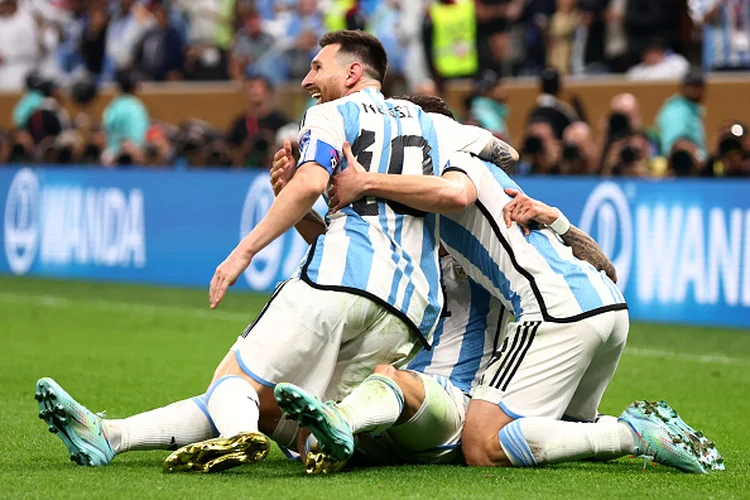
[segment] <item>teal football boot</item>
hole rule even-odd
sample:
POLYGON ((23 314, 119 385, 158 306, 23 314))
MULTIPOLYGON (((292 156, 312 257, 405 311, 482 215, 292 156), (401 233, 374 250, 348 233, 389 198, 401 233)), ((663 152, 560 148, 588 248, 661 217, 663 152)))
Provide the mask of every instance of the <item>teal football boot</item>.
POLYGON ((35 397, 39 405, 39 417, 45 421, 48 426, 49 431, 58 435, 66 446, 70 454, 70 459, 81 466, 100 466, 109 464, 115 456, 115 452, 110 445, 105 432, 102 418, 93 413, 75 400, 51 378, 43 378, 37 381, 35 397))
POLYGON ((724 470, 724 463, 713 442, 709 440, 700 432, 687 425, 665 401, 654 402, 636 401, 623 412, 619 419, 632 429, 636 438, 636 454, 662 464, 690 473, 704 474, 711 470, 724 470))
POLYGON ((297 421, 300 426, 309 428, 319 442, 320 449, 327 457, 327 461, 332 461, 342 465, 351 457, 354 451, 354 438, 350 426, 344 419, 334 402, 322 403, 318 398, 307 393, 302 389, 292 384, 286 383, 281 383, 276 385, 274 392, 277 401, 281 409, 289 416, 297 421))

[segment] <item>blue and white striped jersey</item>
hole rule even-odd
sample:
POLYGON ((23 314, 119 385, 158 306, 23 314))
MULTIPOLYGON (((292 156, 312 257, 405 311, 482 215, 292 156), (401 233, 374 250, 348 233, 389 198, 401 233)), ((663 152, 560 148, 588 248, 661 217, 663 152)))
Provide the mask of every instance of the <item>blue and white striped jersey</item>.
POLYGON ((521 191, 518 185, 500 169, 465 153, 455 153, 450 159, 444 170, 454 169, 464 171, 476 185, 478 196, 476 203, 460 213, 441 216, 440 225, 442 243, 469 276, 503 302, 513 313, 517 322, 536 320, 555 322, 571 322, 611 310, 626 309, 625 299, 620 291, 604 272, 599 272, 590 264, 574 257, 571 249, 562 243, 558 236, 547 228, 532 230, 530 236, 525 236, 521 228, 514 223, 507 229, 502 216, 503 207, 512 199, 503 191, 507 187, 521 191))
MULTIPOLYGON (((376 301, 401 318, 418 333, 427 346, 437 324, 442 306, 438 260, 437 216, 426 214, 387 200, 372 197, 361 200, 327 217, 328 229, 313 245, 301 270, 301 277, 312 286, 360 294, 376 301)), ((354 155, 367 170, 383 173, 411 175, 436 175, 447 158, 441 159, 432 119, 417 106, 406 101, 386 100, 381 93, 373 89, 365 89, 337 100, 312 107, 307 111, 300 130, 300 159, 298 165, 315 161, 333 175, 346 165, 341 153, 344 141, 351 143, 354 155)))
POLYGON ((703 67, 707 70, 715 68, 745 68, 750 67, 750 0, 732 0, 728 1, 716 0, 689 0, 688 4, 691 15, 696 22, 703 24, 703 67), (720 9, 712 23, 705 20, 705 15, 715 8, 720 9))
POLYGON ((468 277, 450 255, 441 258, 442 277, 445 296, 445 304, 442 316, 434 335, 432 351, 421 350, 409 364, 408 369, 430 375, 444 377, 468 395, 488 364, 494 352, 499 349, 503 341, 510 314, 507 308, 482 287, 468 277))

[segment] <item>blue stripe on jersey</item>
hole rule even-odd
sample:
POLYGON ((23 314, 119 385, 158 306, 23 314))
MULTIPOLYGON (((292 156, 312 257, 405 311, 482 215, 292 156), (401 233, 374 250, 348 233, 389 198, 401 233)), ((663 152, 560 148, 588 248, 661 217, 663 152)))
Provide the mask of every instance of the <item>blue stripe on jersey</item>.
POLYGON ((369 224, 359 217, 355 216, 347 216, 344 226, 345 233, 350 238, 342 281, 352 287, 363 290, 367 290, 367 286, 371 271, 374 252, 374 248, 369 237, 369 224))
MULTIPOLYGON (((420 264, 428 283, 439 283, 440 277, 439 265, 436 255, 436 227, 437 215, 431 213, 424 216, 424 227, 422 249, 420 260, 420 264)), ((442 293, 441 288, 433 286, 430 289, 428 296, 430 306, 425 311, 422 322, 419 327, 422 331, 438 320, 441 311, 439 298, 438 294, 442 293)))
POLYGON ((471 295, 469 320, 462 341, 459 357, 450 375, 450 381, 457 387, 467 394, 470 390, 473 382, 480 367, 481 360, 484 353, 484 347, 488 316, 490 308, 490 294, 482 287, 474 281, 469 279, 471 295))
POLYGON ((432 350, 421 349, 407 366, 407 369, 422 373, 432 363, 433 353, 435 352, 435 348, 439 345, 443 331, 445 318, 441 318, 438 323, 433 335, 432 350))
MULTIPOLYGON (((437 215, 428 213, 424 218, 422 249, 422 254, 420 258, 420 265, 429 283, 439 282, 440 273, 438 260, 435 255, 435 250, 437 246, 437 215)), ((431 119, 419 107, 415 107, 418 114, 420 127, 423 136, 431 147, 430 156, 432 160, 432 175, 439 175, 442 168, 436 131, 431 119)), ((442 293, 439 288, 431 287, 428 297, 430 304, 439 304, 439 299, 438 293, 442 293)), ((440 310, 436 309, 432 315, 428 315, 429 309, 425 314, 423 325, 427 325, 429 321, 435 321, 440 314, 440 310)))
POLYGON ((314 282, 317 282, 319 275, 319 270, 321 265, 323 253, 323 245, 321 243, 325 236, 321 235, 316 239, 316 244, 311 246, 308 252, 314 252, 306 271, 309 279, 314 282))
POLYGON ((512 306, 514 314, 517 319, 523 316, 523 310, 521 306, 521 298, 510 286, 510 282, 487 250, 478 239, 465 228, 446 217, 442 217, 441 222, 441 237, 448 246, 456 250, 483 274, 512 306))
POLYGON ((360 110, 358 105, 352 101, 348 101, 337 106, 337 109, 342 116, 345 129, 345 137, 347 142, 353 144, 357 138, 360 132, 360 110))
POLYGON ((500 168, 496 166, 490 162, 484 161, 485 165, 490 171, 495 179, 504 189, 509 188, 519 191, 520 193, 524 193, 523 189, 500 168))
POLYGON ((602 277, 602 279, 605 284, 610 290, 613 296, 615 303, 622 303, 626 301, 622 293, 614 282, 613 282, 607 277, 602 277))
POLYGON ((546 236, 537 231, 533 231, 526 239, 539 253, 545 260, 552 270, 557 274, 563 276, 567 284, 583 312, 589 311, 595 309, 604 305, 601 297, 596 289, 583 269, 574 263, 563 259, 554 248, 546 236))

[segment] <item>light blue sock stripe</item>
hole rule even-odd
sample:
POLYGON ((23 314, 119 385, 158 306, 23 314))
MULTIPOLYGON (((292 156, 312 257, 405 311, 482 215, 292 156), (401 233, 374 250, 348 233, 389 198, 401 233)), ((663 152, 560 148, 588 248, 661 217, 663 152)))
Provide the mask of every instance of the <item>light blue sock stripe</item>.
POLYGON ((530 467, 533 463, 529 455, 525 452, 524 447, 523 439, 518 435, 517 430, 514 426, 510 426, 508 430, 511 440, 515 447, 515 452, 523 459, 523 463, 525 467, 530 467))
POLYGON ((367 382, 367 380, 376 380, 388 386, 393 392, 396 396, 398 401, 399 407, 399 414, 403 411, 404 403, 404 397, 402 392, 400 388, 396 382, 389 378, 378 374, 374 374, 367 377, 363 383, 363 384, 367 382))
POLYGON ((218 429, 216 428, 214 423, 208 411, 207 404, 206 394, 201 395, 191 398, 191 399, 202 412, 207 419, 211 427, 213 436, 216 437, 219 435, 218 429))
POLYGON ((218 379, 213 383, 211 385, 205 395, 205 402, 206 406, 207 406, 214 391, 221 383, 229 379, 236 378, 242 379, 242 377, 235 375, 226 375, 218 379))
POLYGON ((537 466, 537 463, 521 428, 521 420, 516 420, 508 425, 512 428, 510 430, 516 441, 520 451, 523 453, 527 460, 528 466, 537 466))
POLYGON ((508 427, 508 425, 504 426, 497 435, 504 451, 513 464, 518 464, 522 466, 527 466, 523 457, 519 454, 515 444, 512 440, 508 427))

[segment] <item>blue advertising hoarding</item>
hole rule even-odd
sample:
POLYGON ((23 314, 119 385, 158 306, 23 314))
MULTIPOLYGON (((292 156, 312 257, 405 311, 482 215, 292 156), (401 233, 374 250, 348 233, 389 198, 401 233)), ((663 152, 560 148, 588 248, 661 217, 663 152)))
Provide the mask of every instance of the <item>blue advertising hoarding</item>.
MULTIPOLYGON (((62 169, 54 168, 0 168, 0 204, 3 228, 0 235, 0 273, 183 286, 207 286, 215 267, 266 212, 273 199, 266 171, 241 172, 62 169)), ((520 182, 527 193, 563 210, 572 222, 591 234, 613 261, 634 319, 702 324, 750 327, 750 181, 702 180, 619 180, 556 178, 520 178, 520 182)), ((278 283, 294 272, 308 247, 296 233, 289 232, 258 255, 235 287, 268 292, 278 283)))

